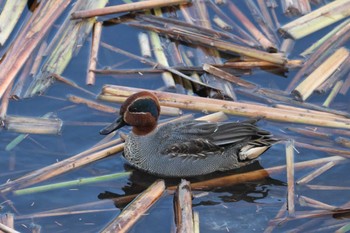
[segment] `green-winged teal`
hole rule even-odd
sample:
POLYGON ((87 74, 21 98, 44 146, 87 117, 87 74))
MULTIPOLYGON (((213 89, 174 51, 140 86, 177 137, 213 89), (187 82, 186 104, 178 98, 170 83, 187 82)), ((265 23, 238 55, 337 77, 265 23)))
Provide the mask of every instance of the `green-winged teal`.
POLYGON ((169 123, 162 126, 156 126, 160 111, 160 105, 157 97, 153 94, 147 91, 143 91, 132 95, 122 104, 120 111, 120 117, 110 125, 100 131, 100 133, 105 135, 126 125, 132 126, 132 131, 125 140, 124 156, 131 165, 139 169, 155 175, 171 177, 185 177, 202 175, 211 173, 217 171, 223 171, 238 168, 248 164, 259 156, 269 148, 276 141, 268 131, 260 129, 255 125, 256 121, 234 122, 207 122, 190 120, 186 121, 169 123))

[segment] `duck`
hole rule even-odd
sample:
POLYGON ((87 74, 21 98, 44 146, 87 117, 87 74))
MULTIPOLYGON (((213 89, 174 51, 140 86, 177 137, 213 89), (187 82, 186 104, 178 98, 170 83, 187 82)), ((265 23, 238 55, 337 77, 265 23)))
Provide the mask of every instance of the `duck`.
POLYGON ((148 91, 141 91, 129 96, 121 106, 119 112, 120 116, 111 124, 100 130, 100 134, 106 135, 125 126, 131 126, 132 129, 125 139, 124 150, 123 156, 132 167, 157 176, 166 177, 191 177, 210 174, 214 172, 232 170, 248 165, 273 145, 277 141, 271 133, 256 126, 258 119, 249 120, 240 122, 214 122, 190 120, 175 122, 171 122, 158 126, 158 120, 160 113, 160 103, 156 95, 148 91))

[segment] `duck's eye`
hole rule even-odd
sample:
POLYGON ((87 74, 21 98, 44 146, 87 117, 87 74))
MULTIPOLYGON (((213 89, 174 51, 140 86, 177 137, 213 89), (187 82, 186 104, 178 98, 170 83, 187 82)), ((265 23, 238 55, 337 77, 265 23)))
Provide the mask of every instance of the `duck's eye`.
POLYGON ((129 112, 148 112, 152 114, 155 118, 158 118, 159 112, 157 104, 153 99, 138 99, 131 104, 128 109, 129 112))

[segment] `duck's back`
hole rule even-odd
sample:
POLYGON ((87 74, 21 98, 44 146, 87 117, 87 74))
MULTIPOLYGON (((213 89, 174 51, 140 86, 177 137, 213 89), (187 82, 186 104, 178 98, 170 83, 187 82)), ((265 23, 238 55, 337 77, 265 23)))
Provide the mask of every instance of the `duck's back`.
POLYGON ((131 133, 126 140, 125 152, 125 158, 134 166, 140 169, 156 175, 178 177, 194 176, 212 173, 212 172, 233 169, 250 163, 251 158, 240 159, 240 151, 255 142, 255 146, 260 144, 268 148, 273 140, 268 132, 257 128, 254 124, 248 123, 214 123, 194 121, 184 121, 180 122, 170 123, 159 127, 151 133, 144 136, 139 136, 131 133))

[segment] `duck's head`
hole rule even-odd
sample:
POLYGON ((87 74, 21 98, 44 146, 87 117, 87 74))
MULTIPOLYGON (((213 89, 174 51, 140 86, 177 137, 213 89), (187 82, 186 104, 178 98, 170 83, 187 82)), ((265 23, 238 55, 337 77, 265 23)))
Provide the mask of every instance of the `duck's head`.
POLYGON ((105 135, 110 133, 126 125, 133 126, 133 132, 138 135, 145 135, 152 131, 156 128, 159 115, 160 111, 160 106, 158 98, 153 94, 147 91, 143 91, 134 94, 127 98, 120 108, 120 117, 118 118, 112 123, 100 131, 100 134, 105 135))

